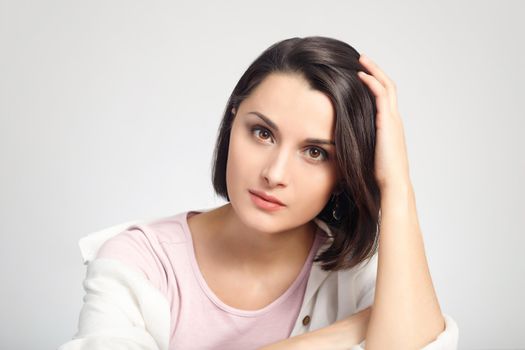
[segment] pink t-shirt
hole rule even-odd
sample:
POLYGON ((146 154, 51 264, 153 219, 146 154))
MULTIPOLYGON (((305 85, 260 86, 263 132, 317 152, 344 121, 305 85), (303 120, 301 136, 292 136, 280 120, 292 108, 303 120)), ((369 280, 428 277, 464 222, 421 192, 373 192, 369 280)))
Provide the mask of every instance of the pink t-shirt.
POLYGON ((143 274, 168 300, 171 312, 170 341, 170 349, 225 349, 229 350, 242 349, 256 349, 268 344, 288 338, 292 330, 301 307, 313 259, 326 237, 323 231, 318 227, 313 245, 302 269, 296 279, 286 291, 270 304, 259 310, 243 310, 232 307, 221 301, 209 287, 200 271, 194 252, 192 237, 188 224, 187 218, 202 211, 186 211, 141 225, 133 225, 105 242, 98 252, 97 258, 117 259, 143 274))

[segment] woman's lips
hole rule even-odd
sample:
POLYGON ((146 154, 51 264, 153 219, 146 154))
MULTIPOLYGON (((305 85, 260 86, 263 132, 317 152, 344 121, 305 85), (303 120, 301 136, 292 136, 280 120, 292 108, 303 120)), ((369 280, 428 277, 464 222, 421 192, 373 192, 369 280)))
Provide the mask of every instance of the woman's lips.
POLYGON ((252 200, 254 204, 258 206, 260 208, 269 211, 273 211, 281 209, 285 207, 286 206, 277 203, 268 201, 255 194, 250 191, 249 193, 252 200))
POLYGON ((269 195, 262 191, 254 190, 249 190, 249 192, 267 201, 272 202, 285 206, 280 200, 270 195, 269 195))

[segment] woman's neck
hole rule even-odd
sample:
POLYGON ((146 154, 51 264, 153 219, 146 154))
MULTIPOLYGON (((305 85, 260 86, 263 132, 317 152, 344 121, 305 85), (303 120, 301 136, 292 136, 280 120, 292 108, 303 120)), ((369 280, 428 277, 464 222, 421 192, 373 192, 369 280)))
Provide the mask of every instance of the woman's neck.
POLYGON ((201 214, 199 227, 207 246, 211 248, 224 259, 231 259, 231 262, 255 273, 266 273, 270 270, 297 263, 303 264, 309 253, 313 243, 317 226, 313 221, 301 226, 284 231, 268 233, 259 231, 243 223, 238 216, 231 204, 228 203, 222 206, 201 214))

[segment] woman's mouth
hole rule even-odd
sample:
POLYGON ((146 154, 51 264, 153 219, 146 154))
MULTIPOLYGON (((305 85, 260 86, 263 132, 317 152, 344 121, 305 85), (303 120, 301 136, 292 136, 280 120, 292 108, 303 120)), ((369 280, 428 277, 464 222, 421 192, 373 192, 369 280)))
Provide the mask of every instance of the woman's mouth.
POLYGON ((252 202, 260 208, 269 211, 273 211, 281 209, 285 207, 284 205, 270 201, 264 199, 253 192, 249 191, 250 196, 252 200, 252 202))

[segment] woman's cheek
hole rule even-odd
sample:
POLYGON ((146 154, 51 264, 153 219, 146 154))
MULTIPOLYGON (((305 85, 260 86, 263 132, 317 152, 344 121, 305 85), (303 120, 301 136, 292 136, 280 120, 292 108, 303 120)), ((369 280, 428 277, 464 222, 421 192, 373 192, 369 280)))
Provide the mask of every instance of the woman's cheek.
POLYGON ((230 152, 229 159, 235 166, 237 172, 247 173, 256 169, 255 167, 259 164, 261 156, 261 145, 258 145, 253 141, 244 136, 233 139, 230 145, 230 152))
POLYGON ((332 173, 328 171, 322 170, 317 171, 310 171, 309 176, 304 176, 305 181, 303 184, 304 188, 309 189, 308 196, 312 204, 316 203, 322 207, 330 197, 330 190, 332 187, 334 181, 334 177, 332 173))
POLYGON ((265 145, 258 142, 254 140, 247 139, 243 141, 242 147, 242 151, 246 158, 245 163, 246 165, 250 164, 255 166, 256 165, 260 165, 268 153, 270 149, 271 145, 265 145))

